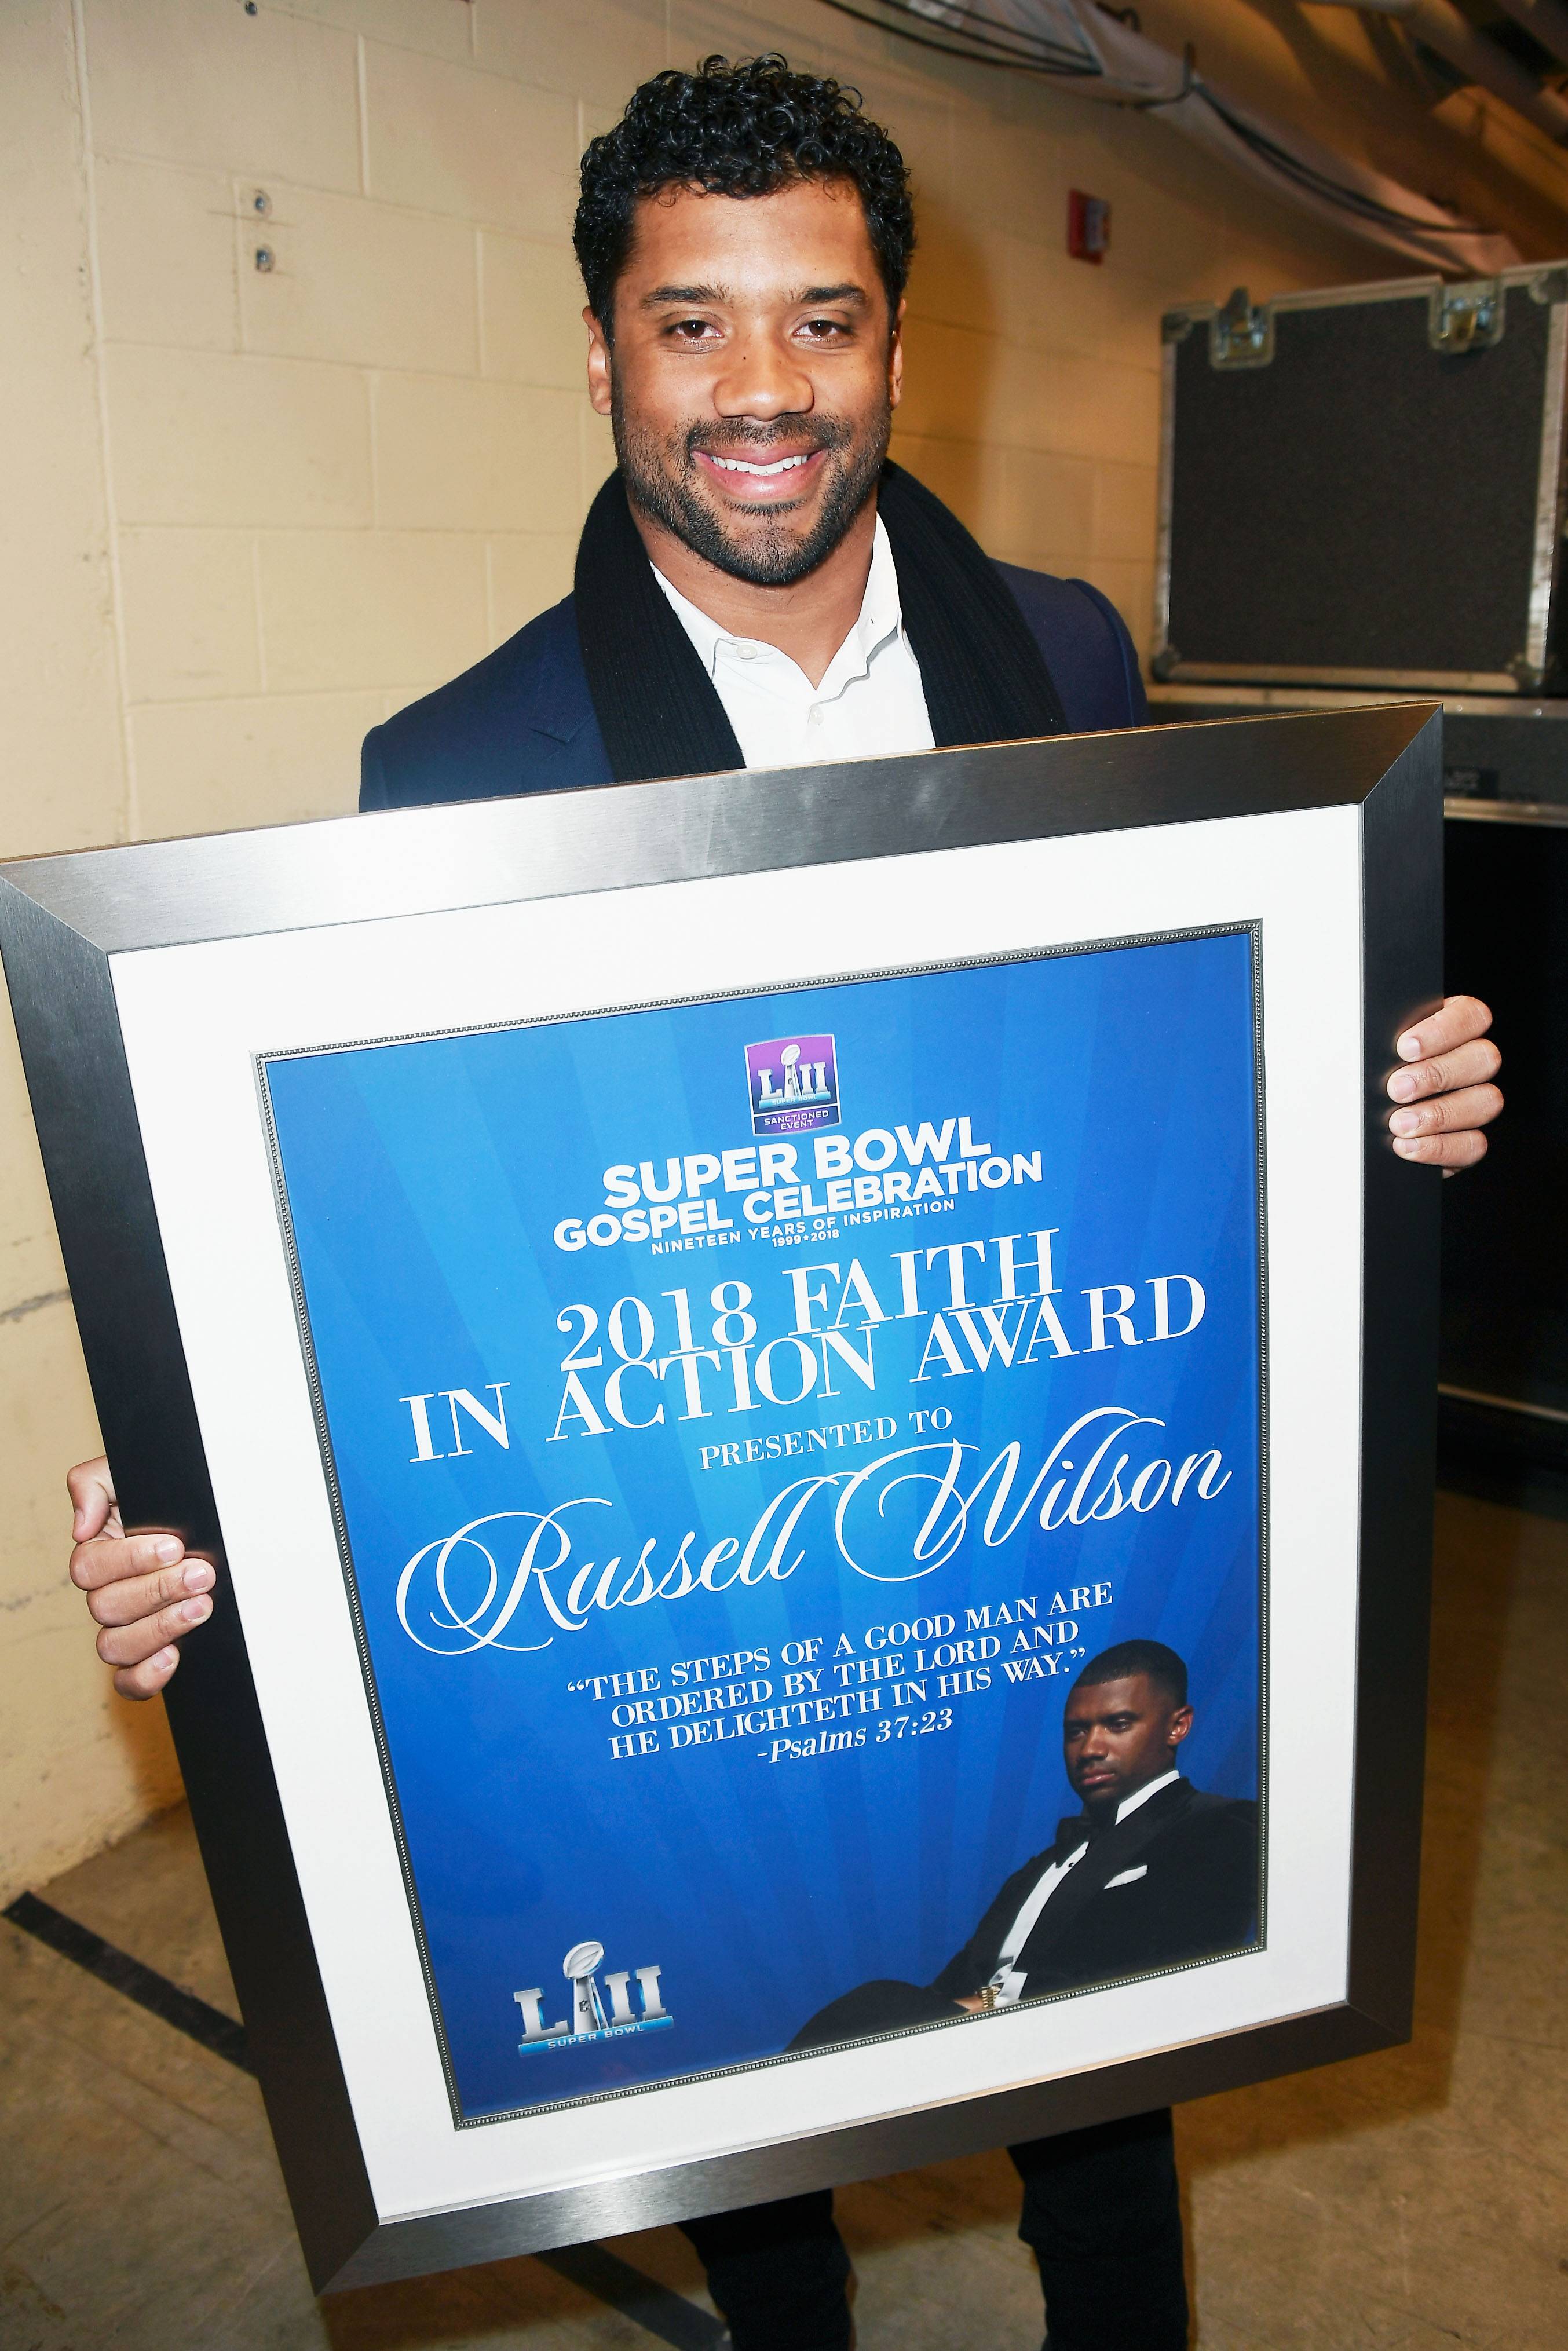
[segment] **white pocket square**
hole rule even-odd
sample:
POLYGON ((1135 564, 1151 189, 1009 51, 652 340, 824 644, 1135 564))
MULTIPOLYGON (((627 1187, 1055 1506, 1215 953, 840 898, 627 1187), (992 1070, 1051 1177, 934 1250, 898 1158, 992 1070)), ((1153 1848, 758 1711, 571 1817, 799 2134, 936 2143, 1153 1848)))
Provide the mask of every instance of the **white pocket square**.
POLYGON ((1103 1890, 1111 1890, 1116 1887, 1129 1885, 1147 1875, 1147 1865, 1141 1865, 1118 1875, 1107 1881, 1103 1890))

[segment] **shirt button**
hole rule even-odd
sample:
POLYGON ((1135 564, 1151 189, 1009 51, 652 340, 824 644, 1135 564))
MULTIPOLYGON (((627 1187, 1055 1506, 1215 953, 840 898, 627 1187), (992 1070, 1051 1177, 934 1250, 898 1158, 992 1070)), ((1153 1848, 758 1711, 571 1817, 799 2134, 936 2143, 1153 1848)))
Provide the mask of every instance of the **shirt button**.
POLYGON ((737 649, 742 661, 753 662, 758 656, 758 647, 754 644, 741 643, 737 649))
POLYGON ((822 712, 819 707, 813 706, 809 715, 809 724, 819 726, 822 722, 822 712))

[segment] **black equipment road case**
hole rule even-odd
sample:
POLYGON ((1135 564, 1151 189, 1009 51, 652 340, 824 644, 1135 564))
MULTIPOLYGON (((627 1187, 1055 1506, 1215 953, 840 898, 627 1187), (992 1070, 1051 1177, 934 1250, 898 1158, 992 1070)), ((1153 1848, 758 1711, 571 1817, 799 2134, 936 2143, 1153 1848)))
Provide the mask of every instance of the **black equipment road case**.
POLYGON ((1166 315, 1154 674, 1157 680, 1382 687, 1453 695, 1539 695, 1568 690, 1568 577, 1563 577, 1564 380, 1568 360, 1568 264, 1550 264, 1456 285, 1427 277, 1287 295, 1255 306, 1239 288, 1224 307, 1193 302, 1166 315))

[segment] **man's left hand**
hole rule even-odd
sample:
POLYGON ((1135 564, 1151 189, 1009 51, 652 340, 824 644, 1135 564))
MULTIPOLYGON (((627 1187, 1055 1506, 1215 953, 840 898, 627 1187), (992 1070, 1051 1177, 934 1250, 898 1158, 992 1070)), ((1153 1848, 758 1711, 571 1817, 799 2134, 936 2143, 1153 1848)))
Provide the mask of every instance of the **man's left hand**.
POLYGON ((1503 1108, 1503 1095, 1492 1081, 1500 1066, 1500 1054, 1487 1034, 1492 1019, 1490 1008, 1472 996, 1448 997, 1437 1011, 1397 1038, 1396 1050, 1403 1065, 1387 1079, 1387 1094, 1398 1106, 1388 1120, 1396 1152, 1406 1159, 1441 1166, 1446 1176, 1477 1164, 1489 1147, 1483 1130, 1503 1108))

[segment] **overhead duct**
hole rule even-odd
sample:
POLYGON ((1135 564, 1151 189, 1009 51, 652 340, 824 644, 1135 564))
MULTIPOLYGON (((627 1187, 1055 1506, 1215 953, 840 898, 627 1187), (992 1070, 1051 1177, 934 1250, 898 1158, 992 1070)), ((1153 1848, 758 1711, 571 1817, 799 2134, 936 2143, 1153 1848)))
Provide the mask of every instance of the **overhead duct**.
MULTIPOLYGON (((1558 143, 1568 142, 1568 105, 1553 91, 1543 89, 1507 51, 1476 29, 1449 0, 1372 0, 1376 13, 1398 21, 1409 35, 1448 62, 1469 83, 1483 87, 1558 143)), ((1548 53, 1568 58, 1568 7, 1560 0, 1496 0, 1509 16, 1526 28, 1548 53)), ((1361 7, 1367 0, 1309 0, 1309 5, 1361 7)))
MULTIPOLYGON (((1197 73, 1191 53, 1179 57, 1089 0, 825 0, 825 5, 933 48, 1042 78, 1078 96, 1155 114, 1295 207, 1385 250, 1453 276, 1487 276, 1519 263, 1521 256, 1511 239, 1459 217, 1454 211, 1244 105, 1197 73)), ((1492 51, 1535 96, 1535 85, 1499 50, 1492 51)), ((1438 7, 1447 0, 1412 0, 1412 8, 1438 7)), ((1568 108, 1554 100, 1562 114, 1563 135, 1568 136, 1568 108)), ((1406 14, 1400 0, 1388 12, 1406 14)))
POLYGON ((1562 0, 1496 0, 1504 12, 1528 31, 1542 48, 1561 62, 1568 65, 1568 8, 1562 0))

